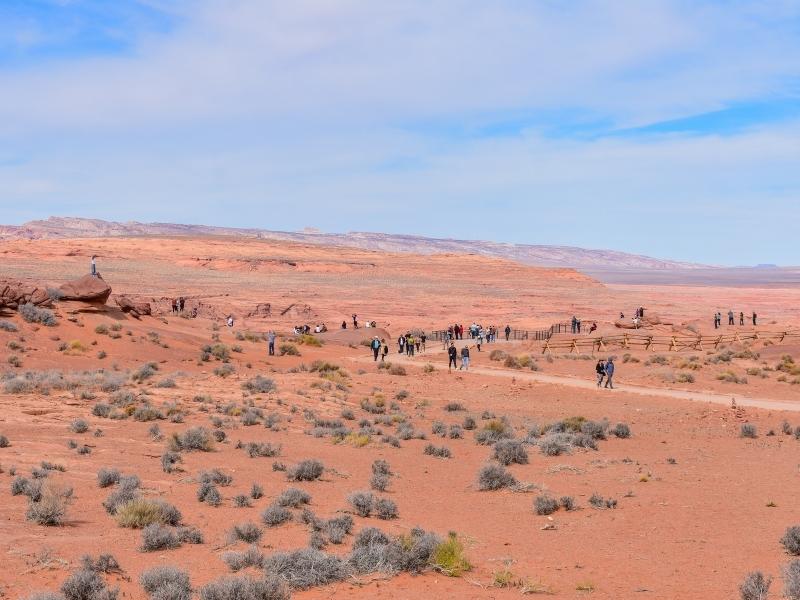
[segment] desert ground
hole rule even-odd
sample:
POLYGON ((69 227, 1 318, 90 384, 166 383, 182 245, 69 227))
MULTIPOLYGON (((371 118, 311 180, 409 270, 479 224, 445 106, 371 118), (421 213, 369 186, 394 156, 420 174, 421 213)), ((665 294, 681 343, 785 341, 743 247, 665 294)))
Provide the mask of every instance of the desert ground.
POLYGON ((113 239, 15 240, 0 243, 0 277, 51 288, 84 275, 95 253, 100 273, 115 293, 105 306, 56 300, 51 327, 8 309, 0 317, 0 553, 0 596, 21 599, 89 579, 97 588, 86 596, 162 598, 232 598, 229 576, 264 581, 264 598, 504 598, 538 594, 561 598, 735 599, 745 575, 756 570, 774 578, 770 597, 781 597, 782 570, 800 546, 781 542, 788 527, 800 524, 796 503, 800 472, 800 339, 756 340, 671 352, 666 347, 543 353, 541 342, 501 340, 472 350, 470 370, 449 372, 442 343, 431 340, 414 358, 399 354, 395 339, 407 330, 437 331, 454 322, 536 330, 579 316, 584 326, 597 322, 596 336, 619 334, 613 322, 641 305, 665 323, 648 329, 657 336, 691 332, 712 336, 714 312, 759 313, 759 326, 722 326, 722 331, 800 331, 800 286, 609 285, 572 270, 539 268, 471 255, 419 256, 251 239, 142 237, 113 239), (147 589, 158 565, 186 571, 191 584, 147 589), (595 387, 595 361, 615 355, 617 390, 595 387), (151 304, 154 314, 135 318, 116 307, 116 294, 151 304), (387 338, 390 353, 382 365, 364 345, 376 333, 387 338), (297 337, 291 327, 326 323, 326 334, 297 337), (264 334, 277 332, 276 356, 268 356, 264 334), (379 328, 352 330, 353 313, 379 328), (170 300, 186 297, 184 315, 172 314, 170 300), (41 517, 48 502, 57 509, 49 522, 41 517))

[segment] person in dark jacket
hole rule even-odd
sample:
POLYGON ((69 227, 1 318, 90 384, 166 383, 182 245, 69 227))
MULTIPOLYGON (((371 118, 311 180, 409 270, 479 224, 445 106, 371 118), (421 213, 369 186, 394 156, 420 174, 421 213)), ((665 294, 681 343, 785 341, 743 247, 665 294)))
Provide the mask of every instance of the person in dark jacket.
POLYGON ((448 349, 449 362, 448 369, 449 373, 456 365, 457 357, 458 353, 454 343, 451 343, 448 349))
POLYGON ((597 384, 597 388, 601 387, 606 374, 605 369, 606 366, 604 361, 601 359, 596 363, 597 384))
POLYGON ((507 325, 505 328, 505 337, 506 341, 509 341, 511 330, 510 325, 507 325))
POLYGON ((380 339, 376 335, 371 342, 370 346, 373 352, 374 361, 377 361, 379 353, 380 353, 381 345, 380 339))
POLYGON ((385 361, 386 357, 389 353, 389 348, 387 343, 384 338, 381 341, 383 347, 382 352, 381 358, 381 362, 385 361))

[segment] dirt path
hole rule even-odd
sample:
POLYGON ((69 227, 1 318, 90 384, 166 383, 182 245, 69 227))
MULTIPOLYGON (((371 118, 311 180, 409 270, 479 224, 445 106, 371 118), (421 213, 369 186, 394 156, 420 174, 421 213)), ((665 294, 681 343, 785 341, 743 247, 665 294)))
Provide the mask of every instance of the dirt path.
MULTIPOLYGON (((734 399, 737 406, 751 407, 772 410, 780 410, 800 412, 800 403, 784 401, 767 398, 749 397, 738 394, 722 394, 711 392, 698 392, 615 382, 614 390, 597 389, 595 381, 564 375, 551 375, 535 372, 515 370, 496 367, 471 366, 468 372, 498 377, 512 378, 521 381, 530 381, 590 390, 595 390, 599 393, 612 394, 619 391, 647 396, 667 397, 698 402, 708 402, 730 406, 734 399)), ((404 355, 390 353, 389 358, 392 363, 398 363, 421 366, 429 361, 439 368, 443 368, 447 361, 444 353, 440 351, 433 352, 429 349, 426 354, 418 356, 413 360, 404 355)), ((459 356, 458 365, 462 364, 459 356)), ((372 360, 365 357, 365 361, 372 360)))

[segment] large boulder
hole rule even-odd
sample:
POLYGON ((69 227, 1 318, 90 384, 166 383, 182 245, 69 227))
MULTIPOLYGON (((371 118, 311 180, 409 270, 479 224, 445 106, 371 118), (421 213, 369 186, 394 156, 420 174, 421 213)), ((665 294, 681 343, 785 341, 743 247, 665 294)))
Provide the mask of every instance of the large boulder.
POLYGON ((115 296, 115 302, 124 313, 130 314, 136 318, 146 315, 152 315, 152 308, 150 302, 137 302, 126 296, 115 296))
POLYGON ((17 280, 9 279, 0 279, 0 308, 17 309, 19 305, 31 303, 37 306, 52 306, 52 301, 46 290, 17 280))
POLYGON ((67 301, 78 301, 87 303, 104 305, 110 296, 112 289, 100 276, 93 276, 88 274, 78 279, 64 284, 59 289, 63 294, 61 299, 67 301))

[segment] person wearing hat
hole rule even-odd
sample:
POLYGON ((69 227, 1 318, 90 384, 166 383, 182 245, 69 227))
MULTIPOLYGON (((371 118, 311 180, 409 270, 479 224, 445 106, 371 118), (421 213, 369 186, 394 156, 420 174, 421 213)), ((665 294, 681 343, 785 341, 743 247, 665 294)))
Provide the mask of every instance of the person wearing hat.
POLYGON ((374 336, 373 340, 371 342, 370 346, 373 352, 374 361, 377 361, 379 353, 381 348, 381 344, 380 340, 378 336, 374 336))

